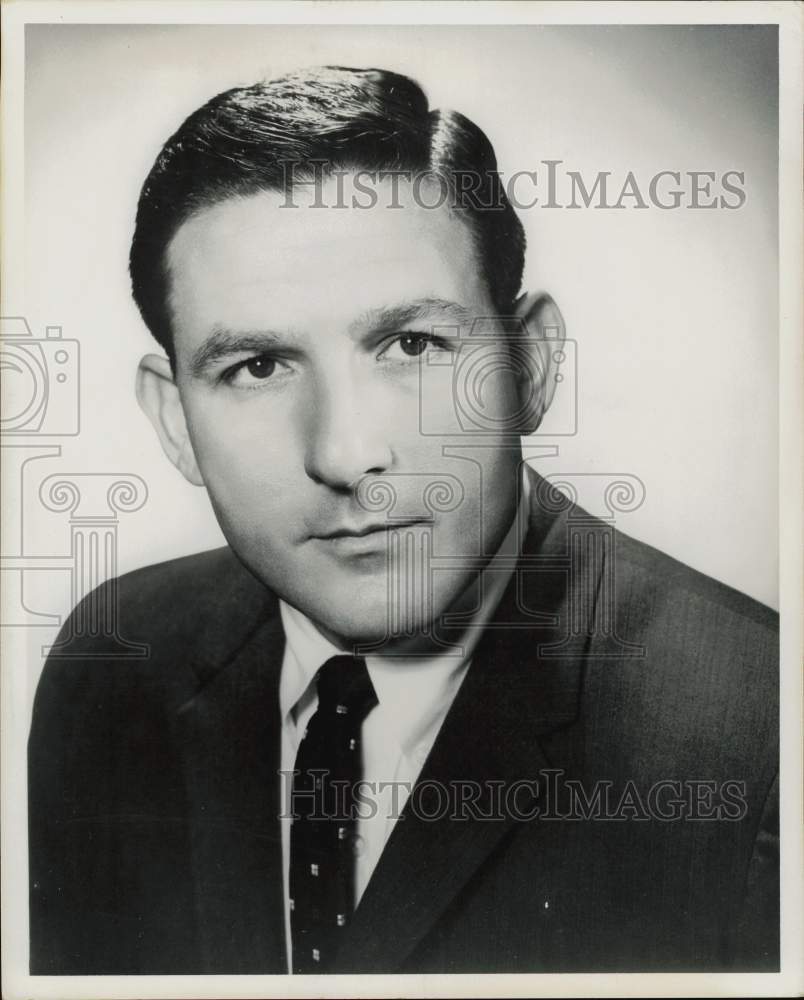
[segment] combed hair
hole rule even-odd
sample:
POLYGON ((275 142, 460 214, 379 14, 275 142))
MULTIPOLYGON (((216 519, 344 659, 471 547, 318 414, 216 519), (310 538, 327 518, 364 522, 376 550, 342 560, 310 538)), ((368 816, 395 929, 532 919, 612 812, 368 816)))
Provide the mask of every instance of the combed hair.
POLYGON ((174 364, 166 251, 177 230, 192 215, 225 199, 269 190, 288 191, 288 177, 298 180, 307 171, 353 170, 431 172, 445 180, 453 193, 451 204, 469 223, 483 275, 496 310, 508 312, 519 291, 524 261, 525 240, 522 225, 504 192, 491 143, 475 124, 458 112, 430 110, 426 95, 412 79, 379 69, 356 69, 332 66, 296 71, 276 79, 222 92, 189 116, 163 146, 141 190, 130 257, 133 296, 147 326, 174 364))

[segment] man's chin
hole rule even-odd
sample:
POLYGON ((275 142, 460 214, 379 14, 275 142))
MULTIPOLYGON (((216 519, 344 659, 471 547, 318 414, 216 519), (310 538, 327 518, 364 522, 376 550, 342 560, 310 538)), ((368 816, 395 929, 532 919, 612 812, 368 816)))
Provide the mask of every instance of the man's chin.
POLYGON ((325 636, 346 650, 360 650, 366 651, 366 647, 374 648, 379 654, 383 649, 398 650, 411 644, 415 645, 432 631, 432 621, 429 616, 390 608, 386 599, 380 605, 359 607, 355 601, 343 606, 310 607, 301 609, 325 636))
POLYGON ((319 630, 338 645, 350 650, 368 646, 377 647, 392 644, 401 637, 394 635, 393 624, 386 606, 381 612, 373 613, 361 612, 353 608, 341 614, 323 613, 316 617, 315 611, 307 615, 317 626, 319 630))
POLYGON ((449 607, 466 582, 461 579, 439 580, 439 587, 428 593, 422 592, 421 582, 390 580, 386 571, 355 577, 331 574, 326 578, 326 570, 287 573, 280 579, 275 571, 269 574, 260 572, 261 566, 252 566, 252 572, 272 591, 307 617, 323 635, 345 650, 366 646, 394 648, 411 644, 417 645, 432 633, 441 613, 449 607), (320 585, 318 589, 309 587, 313 579, 320 585))

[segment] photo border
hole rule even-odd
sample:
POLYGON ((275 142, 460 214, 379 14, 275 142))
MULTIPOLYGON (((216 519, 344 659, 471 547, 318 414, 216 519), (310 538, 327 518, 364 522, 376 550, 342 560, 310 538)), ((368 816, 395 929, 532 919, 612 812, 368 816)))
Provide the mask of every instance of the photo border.
MULTIPOLYGON (((241 997, 596 996, 793 996, 804 990, 802 895, 804 848, 802 777, 802 503, 802 385, 804 381, 802 342, 802 196, 801 191, 802 5, 761 3, 583 3, 301 2, 297 3, 133 0, 99 0, 95 2, 11 0, 2 4, 3 40, 2 120, 3 124, 2 247, 3 315, 18 314, 24 291, 24 255, 17 250, 24 241, 24 27, 26 23, 315 24, 779 24, 779 148, 780 348, 779 352, 781 703, 782 961, 780 973, 679 973, 362 976, 101 976, 31 977, 27 972, 26 716, 26 678, 19 657, 23 644, 5 629, 1 683, 2 837, 3 995, 7 998, 241 997)), ((2 508, 9 514, 7 483, 2 508)))

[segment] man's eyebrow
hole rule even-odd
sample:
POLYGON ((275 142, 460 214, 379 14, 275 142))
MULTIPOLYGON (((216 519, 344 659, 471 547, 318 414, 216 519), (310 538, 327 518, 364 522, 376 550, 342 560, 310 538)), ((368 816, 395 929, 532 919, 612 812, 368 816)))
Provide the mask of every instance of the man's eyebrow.
POLYGON ((417 321, 448 320, 460 325, 473 321, 474 313, 458 303, 450 300, 438 298, 423 298, 368 310, 350 324, 350 330, 355 331, 390 332, 417 321))
POLYGON ((237 332, 216 326, 208 337, 193 354, 190 363, 190 372, 193 377, 201 377, 208 368, 221 359, 239 353, 259 353, 275 345, 280 339, 279 335, 269 330, 258 330, 237 332))

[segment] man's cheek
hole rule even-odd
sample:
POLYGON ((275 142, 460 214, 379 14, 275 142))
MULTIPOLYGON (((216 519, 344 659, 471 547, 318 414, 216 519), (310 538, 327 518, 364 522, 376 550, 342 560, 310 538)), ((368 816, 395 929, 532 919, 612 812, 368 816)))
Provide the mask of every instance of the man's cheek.
POLYGON ((298 496, 298 489, 294 489, 290 478, 278 464, 271 461, 269 455, 257 453, 246 457, 221 448, 211 455, 208 451, 201 466, 202 475, 215 511, 227 536, 247 537, 254 540, 275 535, 280 525, 289 526, 299 505, 293 498, 298 496))
POLYGON ((416 400, 417 410, 417 431, 425 436, 444 434, 453 434, 460 428, 456 412, 456 390, 453 369, 456 360, 449 355, 439 359, 440 363, 430 362, 420 373, 420 385, 416 400))
POLYGON ((287 465, 287 433, 263 422, 245 421, 236 413, 223 415, 217 420, 210 420, 208 414, 204 421, 193 422, 189 427, 190 435, 197 461, 209 486, 212 481, 237 481, 247 484, 251 482, 257 483, 270 470, 275 477, 280 476, 287 465))

